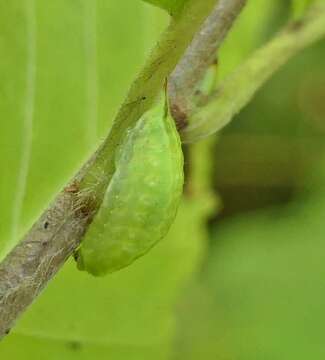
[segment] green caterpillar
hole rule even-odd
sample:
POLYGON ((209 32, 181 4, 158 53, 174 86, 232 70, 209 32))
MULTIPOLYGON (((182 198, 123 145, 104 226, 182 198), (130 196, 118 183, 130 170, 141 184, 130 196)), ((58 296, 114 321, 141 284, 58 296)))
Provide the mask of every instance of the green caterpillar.
POLYGON ((116 271, 129 265, 136 259, 144 254, 161 239, 166 235, 175 217, 181 196, 183 185, 183 157, 180 139, 173 120, 166 110, 166 106, 160 104, 144 114, 138 121, 134 128, 129 130, 124 142, 117 151, 116 160, 116 170, 106 191, 103 202, 87 232, 78 253, 78 268, 87 271, 96 276, 100 276, 116 271))

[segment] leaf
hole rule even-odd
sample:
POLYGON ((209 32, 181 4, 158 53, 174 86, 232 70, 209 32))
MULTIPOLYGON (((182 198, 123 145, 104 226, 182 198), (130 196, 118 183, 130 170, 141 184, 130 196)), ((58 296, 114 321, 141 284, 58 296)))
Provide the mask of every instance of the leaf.
POLYGON ((82 343, 77 341, 73 341, 56 339, 47 339, 41 336, 35 337, 13 334, 1 344, 0 354, 5 358, 20 360, 27 357, 52 360, 62 359, 63 360, 93 360, 91 359, 106 360, 108 356, 116 360, 123 360, 128 359, 137 360, 150 359, 154 358, 158 360, 162 360, 167 358, 167 353, 160 345, 148 346, 141 346, 133 345, 125 346, 117 344, 110 345, 91 343, 82 343))
POLYGON ((169 12, 172 16, 177 15, 181 10, 184 5, 188 0, 142 0, 144 1, 154 5, 162 8, 169 12))
POLYGON ((114 1, 98 1, 81 0, 70 2, 59 0, 47 5, 35 0, 14 0, 9 3, 0 2, 1 33, 0 50, 3 55, 0 60, 0 108, 2 120, 0 124, 0 163, 1 167, 0 190, 1 214, 0 237, 0 259, 14 246, 53 197, 65 184, 96 147, 111 125, 111 120, 124 96, 130 83, 142 64, 147 54, 165 23, 165 19, 153 9, 147 9, 131 0, 115 5, 114 1), (12 26, 12 19, 17 19, 17 26, 12 26), (128 22, 128 31, 124 26, 124 21, 128 22))
POLYGON ((304 359, 309 356, 321 360, 324 353, 322 330, 325 319, 323 308, 325 297, 324 280, 325 272, 323 258, 325 248, 323 215, 325 206, 322 190, 311 198, 281 211, 275 210, 241 217, 229 222, 215 233, 216 246, 212 250, 209 262, 198 284, 187 293, 182 305, 183 313, 182 317, 183 331, 179 341, 180 347, 176 347, 178 355, 174 359, 196 359, 202 357, 209 359, 223 358, 240 360, 257 359, 304 359))
POLYGON ((314 0, 291 0, 292 2, 292 16, 294 20, 298 20, 302 17, 303 17, 306 12, 312 3, 316 1, 314 0))
POLYGON ((0 148, 0 162, 1 166, 0 189, 0 200, 1 204, 0 211, 1 220, 0 229, 0 250, 8 246, 16 241, 16 228, 17 218, 21 211, 21 205, 22 191, 25 186, 26 169, 22 172, 20 171, 23 154, 30 152, 30 132, 27 140, 24 144, 24 132, 29 130, 26 118, 26 106, 27 102, 26 98, 27 66, 27 43, 26 30, 27 26, 26 17, 27 9, 17 1, 13 1, 9 6, 3 2, 0 2, 1 24, 0 50, 3 55, 0 60, 0 92, 1 96, 0 105, 0 110, 2 119, 0 123, 0 141, 2 145, 0 148), (10 19, 16 19, 18 18, 22 19, 13 27, 10 19))

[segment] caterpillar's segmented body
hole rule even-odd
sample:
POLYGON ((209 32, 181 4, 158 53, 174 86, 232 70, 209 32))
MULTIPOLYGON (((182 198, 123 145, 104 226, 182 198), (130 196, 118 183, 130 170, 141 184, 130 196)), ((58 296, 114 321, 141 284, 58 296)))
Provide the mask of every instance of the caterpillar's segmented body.
POLYGON ((78 255, 78 267, 87 271, 94 275, 99 276, 118 270, 130 264, 136 259, 144 254, 161 239, 166 235, 175 217, 181 196, 183 185, 183 156, 179 136, 172 118, 165 114, 163 106, 158 106, 143 115, 134 128, 130 130, 124 142, 117 151, 116 160, 116 170, 107 189, 101 206, 86 234, 78 255))

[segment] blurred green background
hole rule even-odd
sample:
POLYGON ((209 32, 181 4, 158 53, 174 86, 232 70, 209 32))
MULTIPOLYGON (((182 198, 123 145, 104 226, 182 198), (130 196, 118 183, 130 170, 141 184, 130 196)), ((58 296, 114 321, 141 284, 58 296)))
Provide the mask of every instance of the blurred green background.
MULTIPOLYGON (((187 188, 176 221, 167 237, 147 255, 128 268, 103 279, 96 279, 76 270, 73 260, 69 261, 0 345, 0 359, 27 359, 172 359, 273 360, 324 359, 325 287, 325 269, 323 263, 325 226, 323 216, 325 205, 324 139, 325 135, 325 41, 306 50, 287 65, 263 88, 252 102, 219 135, 187 148, 187 188)), ((168 20, 164 12, 137 0, 52 0, 0 0, 0 205, 0 258, 3 258, 104 137, 129 86, 168 20)), ((255 49, 269 39, 290 16, 290 1, 250 0, 219 54, 218 76, 221 80, 255 49)))

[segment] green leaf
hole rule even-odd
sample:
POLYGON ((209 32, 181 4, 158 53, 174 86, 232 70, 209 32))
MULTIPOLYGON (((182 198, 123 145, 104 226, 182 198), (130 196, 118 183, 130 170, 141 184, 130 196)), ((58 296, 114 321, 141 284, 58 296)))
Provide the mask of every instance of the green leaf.
POLYGON ((142 0, 144 1, 164 9, 169 12, 172 16, 177 15, 181 10, 184 5, 188 0, 142 0))
POLYGON ((5 359, 9 359, 20 360, 24 358, 28 358, 55 360, 59 359, 66 360, 94 360, 92 359, 105 360, 109 358, 116 360, 126 360, 124 359, 141 360, 152 359, 163 360, 167 358, 167 351, 159 345, 147 346, 140 346, 132 344, 125 346, 118 344, 109 345, 74 341, 59 339, 48 339, 41 336, 38 337, 13 334, 1 344, 0 354, 5 359))
POLYGON ((43 1, 27 0, 14 0, 9 3, 0 2, 1 33, 0 38, 0 50, 2 55, 0 61, 0 110, 1 114, 0 129, 0 164, 1 168, 0 189, 0 214, 1 218, 0 235, 0 259, 14 246, 57 192, 61 189, 95 148, 109 129, 112 119, 128 88, 166 22, 166 18, 158 10, 130 0, 117 5, 114 0, 102 1, 79 0, 71 2, 59 0, 46 5, 43 1), (128 22, 127 32, 122 21, 128 22), (18 18, 16 25, 11 22, 18 18))
MULTIPOLYGON (((325 210, 324 191, 324 170, 322 170, 321 188, 316 189, 312 195, 305 195, 288 206, 281 209, 275 208, 232 218, 218 227, 214 234, 214 244, 209 253, 209 260, 200 278, 185 295, 180 307, 181 311, 179 318, 181 329, 175 349, 176 355, 173 359, 197 359, 203 357, 207 360, 219 358, 242 360, 257 359, 303 359, 307 358, 322 359, 324 354, 323 337, 325 289, 324 284, 325 270, 323 256, 325 250, 323 214, 325 210)), ((324 169, 324 162, 320 165, 324 169)))
POLYGON ((304 16, 309 7, 315 0, 291 0, 292 2, 292 16, 294 20, 298 20, 302 17, 304 16))

